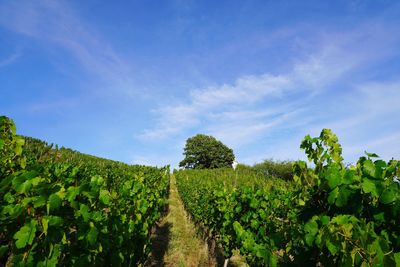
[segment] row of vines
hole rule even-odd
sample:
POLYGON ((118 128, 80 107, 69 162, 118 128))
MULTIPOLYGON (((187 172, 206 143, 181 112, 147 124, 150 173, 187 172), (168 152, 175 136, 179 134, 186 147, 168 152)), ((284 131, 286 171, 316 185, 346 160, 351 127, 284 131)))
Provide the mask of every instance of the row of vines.
POLYGON ((159 168, 129 165, 79 153, 65 148, 58 149, 36 139, 22 137, 17 135, 14 123, 6 117, 0 117, 0 265, 4 264, 18 266, 135 266, 145 258, 149 251, 149 245, 151 228, 160 217, 164 209, 169 185, 169 168, 159 168))
POLYGON ((366 153, 366 157, 360 157, 355 166, 344 166, 341 154, 342 150, 336 136, 329 129, 324 129, 319 137, 313 138, 306 136, 301 145, 312 163, 310 167, 303 161, 295 162, 293 166, 293 181, 287 181, 273 177, 269 179, 261 179, 254 174, 231 170, 183 170, 175 172, 179 192, 186 208, 196 222, 208 231, 210 235, 217 240, 227 259, 231 256, 234 249, 239 249, 251 266, 400 266, 400 186, 399 182, 400 162, 395 160, 383 161, 374 154, 366 153))

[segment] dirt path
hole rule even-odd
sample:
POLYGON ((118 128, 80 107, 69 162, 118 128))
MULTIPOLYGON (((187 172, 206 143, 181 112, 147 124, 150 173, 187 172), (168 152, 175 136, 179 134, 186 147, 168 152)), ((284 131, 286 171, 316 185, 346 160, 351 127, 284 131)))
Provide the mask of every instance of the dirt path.
POLYGON ((153 250, 150 264, 147 266, 180 266, 184 267, 201 266, 216 266, 215 259, 209 259, 207 247, 203 241, 197 236, 194 224, 190 222, 184 208, 176 188, 175 177, 171 175, 170 193, 168 202, 169 206, 168 214, 166 215, 158 225, 153 241, 153 250))

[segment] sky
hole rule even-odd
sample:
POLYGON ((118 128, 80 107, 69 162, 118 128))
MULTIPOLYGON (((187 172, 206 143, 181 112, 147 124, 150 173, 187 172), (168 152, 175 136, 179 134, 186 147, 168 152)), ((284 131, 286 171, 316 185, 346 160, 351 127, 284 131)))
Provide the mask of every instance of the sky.
POLYGON ((0 0, 0 114, 11 117, 17 125, 17 132, 86 153, 128 163, 176 167, 183 158, 183 149, 187 138, 199 133, 212 135, 234 150, 237 161, 251 165, 266 159, 287 160, 305 159, 305 154, 299 147, 304 135, 318 136, 323 128, 331 128, 342 145, 345 162, 354 162, 367 151, 376 153, 386 160, 400 156, 400 2, 385 0, 364 1, 360 0, 334 1, 193 1, 189 0, 141 1, 64 1, 60 0, 20 1, 0 0))

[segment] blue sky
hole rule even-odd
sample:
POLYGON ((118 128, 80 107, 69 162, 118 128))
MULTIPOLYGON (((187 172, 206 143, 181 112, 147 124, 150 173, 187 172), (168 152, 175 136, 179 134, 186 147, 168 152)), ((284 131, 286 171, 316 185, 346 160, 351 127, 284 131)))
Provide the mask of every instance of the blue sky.
POLYGON ((376 153, 385 159, 400 158, 400 3, 396 1, 182 1, 0 1, 0 113, 15 119, 19 133, 35 137, 87 153, 130 163, 177 166, 182 157, 185 140, 198 133, 213 135, 233 149, 239 162, 250 164, 269 158, 281 159, 304 159, 304 153, 298 148, 305 134, 318 135, 323 128, 330 128, 339 136, 346 162, 353 162, 366 151, 376 153))

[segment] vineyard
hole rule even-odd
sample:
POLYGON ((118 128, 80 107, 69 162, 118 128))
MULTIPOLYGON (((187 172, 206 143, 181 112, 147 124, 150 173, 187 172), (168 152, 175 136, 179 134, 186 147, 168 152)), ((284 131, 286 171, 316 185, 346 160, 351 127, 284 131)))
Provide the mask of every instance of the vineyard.
POLYGON ((263 179, 246 171, 228 169, 224 170, 184 170, 175 172, 178 188, 185 206, 195 221, 208 232, 209 236, 215 238, 220 245, 226 258, 231 257, 233 249, 239 249, 251 266, 400 266, 400 192, 399 177, 400 163, 394 159, 388 162, 377 159, 377 155, 367 153, 367 157, 361 157, 355 166, 345 167, 341 155, 341 147, 335 135, 330 130, 323 130, 320 136, 316 138, 306 137, 301 145, 312 162, 312 168, 301 160, 293 165, 294 178, 291 182, 276 178, 263 179))
MULTIPOLYGON (((306 136, 301 144, 311 164, 301 161, 279 165, 270 162, 252 167, 210 169, 174 170, 176 186, 185 209, 192 220, 207 239, 215 241, 225 259, 229 259, 237 249, 249 266, 400 266, 400 162, 395 160, 385 162, 372 153, 367 153, 353 166, 344 166, 342 155, 342 149, 337 138, 330 130, 324 129, 319 137, 306 136), (288 167, 293 169, 292 173, 287 172, 288 167)), ((170 167, 159 168, 125 164, 80 153, 69 149, 55 147, 39 140, 17 135, 14 123, 6 117, 0 118, 0 263, 15 266, 136 266, 145 262, 151 250, 152 229, 162 217, 167 201, 170 183, 170 167)), ((175 204, 180 201, 176 193, 175 204)))
POLYGON ((16 128, 12 121, 5 117, 0 117, 0 252, 1 262, 17 266, 133 266, 143 261, 149 251, 150 229, 160 217, 165 205, 169 184, 169 169, 138 166, 132 166, 83 154, 67 149, 54 148, 41 141, 16 135, 16 128))

